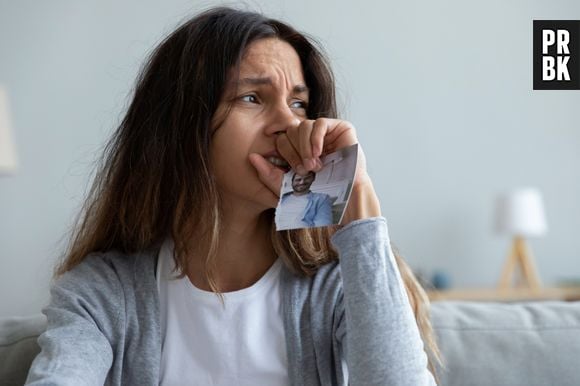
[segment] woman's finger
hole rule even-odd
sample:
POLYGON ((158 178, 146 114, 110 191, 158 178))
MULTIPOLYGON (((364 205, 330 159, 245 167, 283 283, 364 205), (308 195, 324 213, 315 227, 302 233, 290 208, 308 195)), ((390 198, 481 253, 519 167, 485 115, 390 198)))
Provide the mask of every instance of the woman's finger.
POLYGON ((281 157, 285 159, 293 170, 297 171, 301 175, 308 173, 304 168, 302 159, 297 148, 293 144, 290 139, 288 132, 277 135, 279 136, 276 139, 276 148, 281 157))
POLYGON ((273 193, 274 197, 273 207, 277 206, 277 200, 280 193, 283 180, 284 172, 280 169, 268 161, 261 155, 257 153, 251 153, 249 156, 249 161, 256 170, 259 178, 262 183, 267 186, 269 190, 273 193))
POLYGON ((313 170, 316 165, 315 161, 313 158, 312 152, 311 135, 315 121, 310 120, 302 121, 298 128, 296 141, 297 141, 299 150, 303 165, 307 171, 313 170))
MULTIPOLYGON (((304 120, 299 125, 289 128, 285 133, 289 142, 292 144, 293 148, 297 151, 297 155, 300 159, 301 166, 304 167, 297 170, 299 174, 303 174, 309 171, 317 171, 320 167, 320 161, 313 154, 312 139, 311 134, 317 121, 311 120, 304 120)), ((320 124, 323 122, 317 122, 320 124)))
POLYGON ((349 122, 341 120, 330 120, 331 122, 327 126, 326 132, 324 134, 324 150, 328 153, 354 144, 358 142, 354 126, 349 122))
POLYGON ((295 150, 299 159, 299 165, 293 166, 299 174, 304 174, 311 170, 315 170, 317 166, 317 162, 312 155, 311 134, 314 121, 310 120, 305 120, 296 125, 287 129, 285 133, 287 139, 295 150))
POLYGON ((313 158, 319 158, 322 154, 324 147, 324 138, 327 132, 328 128, 327 120, 319 119, 314 122, 312 132, 310 136, 311 138, 311 150, 313 158))
POLYGON ((323 155, 354 144, 358 142, 354 127, 349 122, 336 119, 322 118, 315 120, 304 120, 300 124, 288 128, 285 133, 279 135, 276 142, 277 149, 281 156, 285 158, 293 169, 300 174, 303 175, 310 171, 319 171, 322 165, 320 158, 323 155))

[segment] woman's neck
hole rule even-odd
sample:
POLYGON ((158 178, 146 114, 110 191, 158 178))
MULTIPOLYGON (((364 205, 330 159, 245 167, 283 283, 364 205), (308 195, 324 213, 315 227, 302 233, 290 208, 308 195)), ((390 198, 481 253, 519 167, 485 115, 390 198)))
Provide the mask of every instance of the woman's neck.
MULTIPOLYGON (((230 292, 249 287, 260 279, 272 265, 277 258, 271 240, 271 220, 268 214, 264 212, 255 216, 245 216, 239 211, 225 211, 218 237, 219 242, 215 257, 215 271, 213 275, 216 284, 221 292, 230 292)), ((194 286, 203 290, 210 291, 211 289, 204 275, 204 268, 205 256, 193 252, 188 277, 194 286)))

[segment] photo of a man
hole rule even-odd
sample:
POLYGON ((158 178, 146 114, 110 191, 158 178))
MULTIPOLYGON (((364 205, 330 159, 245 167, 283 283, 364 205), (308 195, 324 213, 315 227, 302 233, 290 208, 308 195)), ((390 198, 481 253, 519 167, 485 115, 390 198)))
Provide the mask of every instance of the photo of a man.
POLYGON ((276 209, 275 220, 277 231, 284 230, 327 226, 341 223, 351 190, 356 168, 358 149, 358 144, 353 145, 325 155, 321 158, 322 168, 316 172, 312 171, 305 175, 299 174, 292 169, 285 173, 279 196, 280 200, 276 209))
POLYGON ((278 214, 277 212, 278 219, 283 219, 278 229, 286 229, 306 227, 313 227, 326 226, 333 223, 332 208, 333 199, 328 194, 313 192, 310 188, 316 177, 315 173, 312 171, 303 176, 294 173, 292 177, 292 191, 284 194, 281 199, 278 214))

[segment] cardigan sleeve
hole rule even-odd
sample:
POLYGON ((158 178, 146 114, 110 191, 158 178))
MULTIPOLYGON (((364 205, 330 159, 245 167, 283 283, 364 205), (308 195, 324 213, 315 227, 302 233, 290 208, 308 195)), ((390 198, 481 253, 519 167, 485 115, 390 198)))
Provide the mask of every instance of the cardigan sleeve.
POLYGON ((338 316, 338 326, 336 330, 336 338, 343 349, 349 373, 349 383, 355 385, 420 386, 435 385, 435 381, 428 369, 428 363, 423 344, 404 286, 391 249, 386 220, 382 217, 354 221, 337 232, 331 240, 338 251, 343 285, 343 302, 336 310, 343 310, 343 314, 338 316))
POLYGON ((99 256, 90 256, 72 270, 59 277, 51 286, 51 299, 49 305, 42 310, 47 318, 47 330, 39 336, 38 341, 41 351, 34 360, 29 371, 26 385, 104 385, 113 360, 112 334, 120 320, 120 316, 123 305, 122 287, 114 270, 99 256))

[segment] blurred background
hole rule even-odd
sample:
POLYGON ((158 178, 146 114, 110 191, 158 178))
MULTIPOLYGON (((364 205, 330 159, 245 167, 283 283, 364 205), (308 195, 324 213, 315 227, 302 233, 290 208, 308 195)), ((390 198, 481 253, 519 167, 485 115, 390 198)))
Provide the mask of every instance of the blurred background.
MULTIPOLYGON (((382 2, 271 0, 246 2, 244 6, 284 20, 316 38, 326 50, 336 73, 342 117, 355 123, 390 229, 391 239, 408 262, 427 281, 437 276, 454 288, 496 287, 512 237, 494 232, 495 201, 500 193, 521 187, 534 187, 542 195, 548 231, 541 237, 529 240, 541 279, 546 287, 580 281, 580 91, 533 91, 532 86, 532 23, 534 19, 580 20, 580 1, 496 0, 469 2, 459 0, 382 2)), ((123 117, 137 73, 148 52, 186 18, 212 5, 230 3, 171 0, 157 1, 0 0, 0 82, 5 92, 16 163, 0 173, 0 316, 35 314, 47 303, 52 270, 64 247, 70 230, 93 176, 95 162, 104 143, 123 117)))

